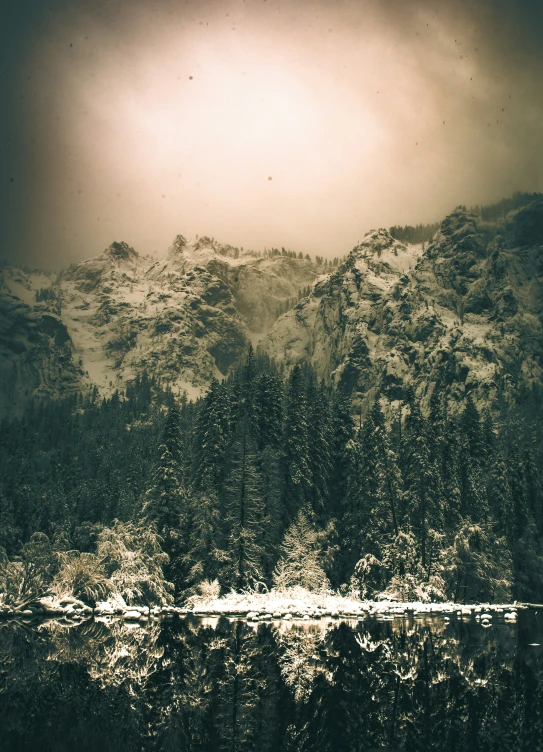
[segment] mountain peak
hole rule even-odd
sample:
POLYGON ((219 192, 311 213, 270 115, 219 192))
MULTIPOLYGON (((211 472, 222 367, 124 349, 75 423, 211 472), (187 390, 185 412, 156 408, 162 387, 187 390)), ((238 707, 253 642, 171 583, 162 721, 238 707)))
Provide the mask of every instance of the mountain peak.
POLYGON ((194 244, 194 250, 200 250, 210 248, 216 251, 216 247, 219 245, 215 240, 215 239, 208 236, 201 236, 194 244))
POLYGON ((381 228, 368 232, 362 241, 355 247, 351 253, 356 258, 364 257, 375 254, 380 256, 383 251, 394 248, 397 249, 405 250, 407 246, 394 238, 386 228, 381 228))
POLYGON ((186 238, 182 235, 178 234, 175 238, 169 249, 169 253, 175 255, 182 254, 184 250, 187 246, 187 242, 186 238))
POLYGON ((136 250, 123 241, 119 242, 115 240, 104 252, 104 254, 117 259, 123 259, 127 260, 131 258, 136 258, 139 254, 135 251, 136 250))

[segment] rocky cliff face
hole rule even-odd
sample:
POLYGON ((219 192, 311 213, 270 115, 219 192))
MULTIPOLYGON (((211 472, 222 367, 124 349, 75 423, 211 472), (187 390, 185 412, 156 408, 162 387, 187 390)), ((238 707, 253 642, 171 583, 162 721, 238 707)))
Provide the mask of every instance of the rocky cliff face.
POLYGON ((426 249, 400 244, 384 230, 370 233, 333 274, 315 284, 311 295, 278 319, 259 348, 289 367, 304 360, 313 364, 321 378, 328 378, 366 404, 378 390, 392 402, 403 399, 412 385, 423 399, 428 399, 436 382, 447 383, 451 400, 460 402, 469 390, 480 403, 490 403, 502 389, 517 397, 524 387, 543 383, 543 200, 511 213, 497 225, 491 225, 460 209, 448 216, 426 249))
POLYGON ((124 243, 114 243, 99 256, 71 267, 57 277, 5 268, 0 277, 0 414, 17 410, 31 397, 58 396, 97 387, 103 395, 121 387, 144 369, 192 397, 202 392, 213 377, 221 378, 244 354, 250 342, 288 368, 303 361, 313 364, 320 378, 330 379, 364 406, 378 390, 392 403, 403 399, 411 386, 427 401, 436 383, 446 383, 453 404, 472 392, 480 404, 489 404, 503 390, 514 397, 533 384, 543 385, 543 200, 512 212, 496 226, 460 209, 448 216, 426 248, 398 243, 385 229, 368 234, 331 275, 309 261, 281 256, 261 258, 205 237, 191 244, 180 234, 162 259, 143 257, 124 243), (310 294, 278 319, 279 311, 309 285, 310 294))
POLYGON ((125 243, 115 242, 98 257, 72 266, 58 276, 3 268, 0 280, 0 414, 17 410, 31 397, 60 396, 97 387, 103 395, 121 387, 143 369, 160 377, 175 389, 187 391, 190 397, 199 394, 214 377, 221 378, 246 351, 250 342, 259 340, 277 317, 281 307, 318 276, 318 269, 310 261, 285 257, 261 258, 205 238, 191 244, 178 235, 165 257, 159 260, 141 256, 125 243))

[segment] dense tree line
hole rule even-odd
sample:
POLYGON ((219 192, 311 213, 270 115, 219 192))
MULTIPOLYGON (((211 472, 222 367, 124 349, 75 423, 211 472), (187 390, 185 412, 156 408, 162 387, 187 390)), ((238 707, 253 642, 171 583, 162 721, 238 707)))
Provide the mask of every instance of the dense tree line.
POLYGON ((441 224, 440 223, 424 224, 419 224, 415 226, 405 225, 407 226, 393 226, 388 229, 393 238, 400 241, 415 244, 427 242, 431 240, 433 236, 438 230, 441 224))
MULTIPOLYGON (((46 550, 56 555, 54 574, 87 571, 77 552, 99 557, 94 563, 121 578, 125 549, 146 547, 134 585, 121 580, 126 591, 151 575, 159 561, 166 580, 174 584, 177 597, 195 592, 202 583, 217 581, 223 590, 294 584, 351 588, 368 598, 383 592, 398 598, 450 598, 457 601, 521 599, 527 601, 543 600, 543 499, 541 465, 540 411, 531 402, 522 412, 506 406, 482 416, 469 395, 462 410, 451 410, 445 384, 437 384, 423 407, 412 390, 395 409, 377 397, 368 413, 354 420, 350 399, 319 382, 310 367, 295 366, 286 379, 250 350, 244 366, 223 383, 213 382, 204 397, 194 403, 179 400, 146 375, 136 380, 123 395, 43 404, 2 426, 0 462, 0 545, 4 562, 18 562, 19 574, 46 550), (167 557, 154 555, 159 542, 167 557)), ((93 582, 101 581, 96 568, 93 582)))
POLYGON ((489 222, 495 222, 505 216, 511 211, 527 205, 543 196, 541 193, 533 193, 517 191, 510 197, 489 205, 477 205, 470 207, 470 211, 481 216, 482 219, 489 222))
MULTIPOLYGON (((484 222, 495 223, 512 211, 527 205, 536 200, 541 198, 543 194, 517 191, 510 197, 493 204, 483 205, 474 205, 468 208, 470 212, 479 215, 484 222)), ((388 231, 397 240, 414 244, 429 242, 440 227, 441 222, 437 223, 399 226, 391 226, 388 231)), ((466 206, 462 205, 458 209, 468 210, 466 206)))

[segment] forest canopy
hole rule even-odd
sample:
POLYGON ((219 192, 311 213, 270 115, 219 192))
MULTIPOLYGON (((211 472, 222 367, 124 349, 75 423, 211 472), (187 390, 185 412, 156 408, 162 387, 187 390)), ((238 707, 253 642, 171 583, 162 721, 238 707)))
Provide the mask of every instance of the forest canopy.
POLYGON ((505 404, 481 415, 469 393, 461 411, 450 409, 446 384, 435 384, 423 406, 413 391, 393 407, 377 395, 368 414, 354 417, 350 398, 319 382, 310 367, 295 366, 287 377, 249 351, 244 366, 222 383, 214 381, 203 398, 195 402, 180 400, 147 375, 140 376, 122 393, 103 400, 94 396, 35 405, 20 418, 2 424, 0 462, 0 592, 15 605, 52 592, 73 594, 90 604, 117 593, 128 603, 164 604, 185 599, 210 587, 222 592, 303 585, 309 589, 332 588, 364 598, 390 597, 403 600, 506 601, 512 598, 534 602, 543 600, 543 517, 541 417, 532 405, 514 409, 505 404))

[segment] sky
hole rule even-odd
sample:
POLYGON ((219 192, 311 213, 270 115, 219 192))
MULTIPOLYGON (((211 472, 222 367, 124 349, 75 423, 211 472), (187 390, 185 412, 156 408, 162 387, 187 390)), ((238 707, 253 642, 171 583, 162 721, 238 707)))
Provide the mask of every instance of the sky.
POLYGON ((314 0, 59 0, 19 0, 4 7, 0 40, 0 196, 0 257, 8 263, 54 270, 98 254, 114 241, 125 241, 141 253, 164 253, 178 232, 188 238, 206 234, 226 243, 256 250, 277 246, 327 257, 346 254, 371 228, 439 221, 458 204, 490 203, 518 191, 543 191, 543 3, 539 0, 314 0))

